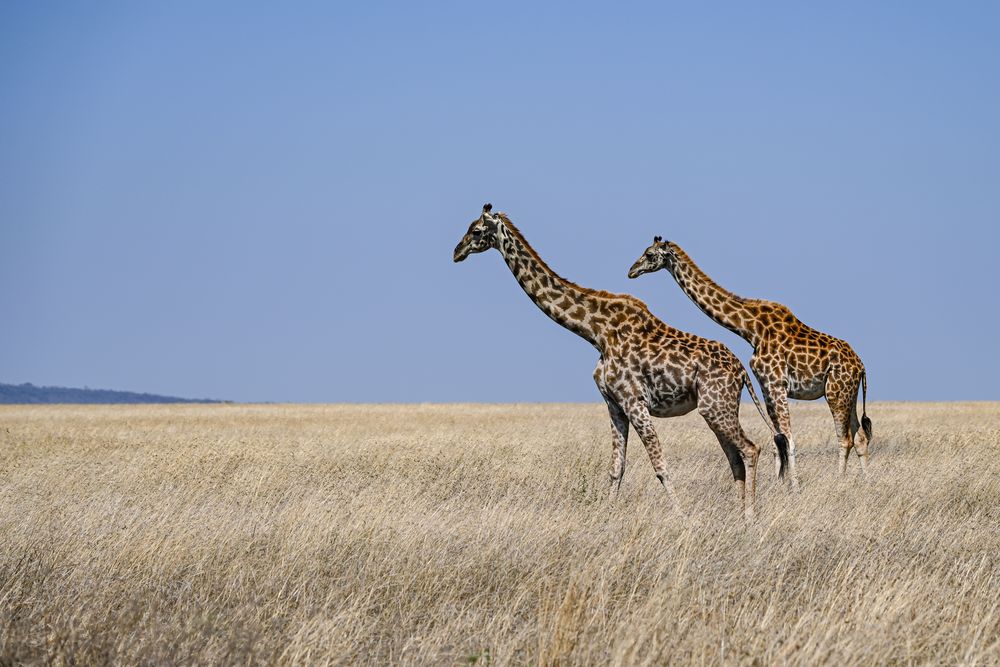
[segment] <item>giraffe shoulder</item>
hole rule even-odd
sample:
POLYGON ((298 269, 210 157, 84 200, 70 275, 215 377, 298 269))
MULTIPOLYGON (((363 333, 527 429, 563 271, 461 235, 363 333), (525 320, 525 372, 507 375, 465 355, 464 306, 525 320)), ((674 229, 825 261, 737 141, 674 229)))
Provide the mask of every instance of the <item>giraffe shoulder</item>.
POLYGON ((802 324, 788 306, 777 302, 765 300, 751 300, 747 302, 747 307, 753 316, 772 325, 780 327, 795 327, 802 324))

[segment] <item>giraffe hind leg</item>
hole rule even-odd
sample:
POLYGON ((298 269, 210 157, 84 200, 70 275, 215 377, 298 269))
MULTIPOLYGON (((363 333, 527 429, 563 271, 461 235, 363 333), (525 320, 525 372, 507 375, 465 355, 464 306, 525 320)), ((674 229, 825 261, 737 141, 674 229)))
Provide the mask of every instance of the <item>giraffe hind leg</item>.
POLYGON ((730 465, 734 480, 739 483, 741 482, 745 483, 746 477, 746 468, 742 456, 738 447, 728 439, 724 439, 720 437, 720 443, 726 455, 730 465))
POLYGON ((777 433, 774 437, 775 446, 774 453, 776 476, 780 479, 784 478, 789 464, 789 455, 788 453, 789 445, 787 437, 782 433, 777 433))
MULTIPOLYGON (((842 367, 836 366, 830 370, 827 378, 825 390, 828 405, 833 418, 836 434, 840 445, 838 466, 838 470, 841 475, 845 474, 850 452, 855 446, 855 436, 860 428, 856 413, 856 401, 858 389, 859 378, 848 373, 842 367)), ((862 460, 862 467, 865 471, 867 467, 867 440, 865 440, 865 450, 863 454, 859 449, 858 453, 862 460)))
POLYGON ((750 519, 754 516, 756 491, 756 473, 760 450, 744 433, 739 422, 739 388, 734 395, 728 395, 728 390, 722 395, 699 395, 699 412, 715 434, 728 459, 741 500, 745 516, 750 519))
POLYGON ((871 424, 867 417, 863 417, 859 423, 856 408, 852 406, 851 423, 851 434, 852 438, 856 438, 854 449, 860 460, 863 474, 868 474, 868 469, 869 447, 871 439, 871 424), (867 428, 865 423, 867 419, 867 428))
POLYGON ((756 479, 760 448, 756 445, 739 429, 736 433, 717 432, 716 434, 729 460, 735 483, 737 487, 746 518, 753 518, 755 514, 756 500, 756 479))
MULTIPOLYGON (((863 467, 867 467, 867 458, 873 435, 873 429, 871 419, 866 415, 862 415, 860 422, 860 432, 858 435, 858 441, 857 450, 860 456, 864 451, 863 463, 863 467)), ((857 419, 855 406, 855 420, 857 419)))
MULTIPOLYGON (((753 491, 751 491, 750 505, 747 504, 747 465, 744 460, 744 456, 739 447, 727 436, 717 433, 717 437, 728 460, 744 513, 748 517, 752 517, 754 513, 753 491)), ((753 489, 753 482, 750 487, 753 489)))

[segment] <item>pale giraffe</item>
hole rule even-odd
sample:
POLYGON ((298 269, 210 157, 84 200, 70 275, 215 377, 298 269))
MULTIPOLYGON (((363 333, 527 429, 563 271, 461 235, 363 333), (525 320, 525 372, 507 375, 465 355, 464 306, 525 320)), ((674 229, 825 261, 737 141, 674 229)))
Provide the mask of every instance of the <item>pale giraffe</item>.
POLYGON ((716 435, 728 459, 746 516, 753 516, 759 448, 742 430, 738 417, 741 388, 747 386, 764 421, 768 421, 739 360, 724 345, 670 327, 652 315, 644 303, 633 297, 583 288, 557 275, 538 255, 504 213, 491 213, 491 205, 486 204, 480 217, 473 221, 454 251, 454 262, 495 247, 528 297, 551 319, 590 342, 601 354, 593 376, 609 410, 612 426, 612 455, 609 470, 611 496, 617 495, 624 475, 629 423, 635 428, 643 442, 656 475, 669 494, 675 511, 678 507, 662 448, 650 416, 666 417, 685 414, 696 408, 716 435))
POLYGON ((719 286, 704 273, 677 244, 655 237, 653 242, 627 273, 630 278, 666 268, 681 288, 703 312, 716 322, 748 341, 755 350, 749 364, 761 385, 766 406, 774 427, 788 438, 788 466, 793 486, 798 486, 795 439, 792 435, 788 399, 815 400, 825 395, 833 417, 840 446, 839 471, 844 474, 850 450, 854 448, 861 461, 862 470, 867 474, 869 445, 872 437, 872 425, 865 408, 867 385, 865 368, 859 357, 847 342, 811 328, 799 321, 786 306, 775 302, 739 297, 719 286), (862 393, 862 415, 859 422, 856 407, 859 385, 862 393))

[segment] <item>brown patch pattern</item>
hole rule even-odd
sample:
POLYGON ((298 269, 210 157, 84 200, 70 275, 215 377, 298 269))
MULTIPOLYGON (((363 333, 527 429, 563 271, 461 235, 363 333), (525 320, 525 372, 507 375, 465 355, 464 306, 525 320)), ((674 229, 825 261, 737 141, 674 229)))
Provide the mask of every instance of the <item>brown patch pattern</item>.
POLYGON ((722 344, 672 328, 652 315, 644 303, 634 297, 584 288, 559 276, 543 261, 505 214, 492 214, 488 205, 454 250, 455 261, 462 261, 470 254, 496 248, 529 298, 552 320, 588 340, 601 354, 593 377, 608 406, 612 427, 612 453, 609 467, 610 493, 616 495, 624 476, 629 424, 638 432, 657 476, 673 499, 674 493, 667 472, 668 465, 651 418, 681 415, 697 409, 717 437, 730 464, 746 514, 753 514, 757 463, 760 449, 742 430, 738 417, 741 388, 750 386, 749 377, 736 356, 722 344))
POLYGON ((708 277, 677 244, 656 238, 628 272, 631 278, 666 268, 694 303, 713 320, 747 340, 755 350, 749 366, 761 384, 768 413, 774 427, 789 439, 789 467, 793 486, 798 484, 795 462, 795 442, 791 432, 788 398, 813 400, 825 395, 833 416, 840 447, 839 469, 843 474, 852 447, 860 458, 863 471, 867 469, 871 425, 864 410, 859 421, 856 405, 860 385, 863 399, 866 392, 865 368, 859 357, 847 342, 809 327, 796 318, 785 305, 769 301, 743 298, 724 289, 708 277))

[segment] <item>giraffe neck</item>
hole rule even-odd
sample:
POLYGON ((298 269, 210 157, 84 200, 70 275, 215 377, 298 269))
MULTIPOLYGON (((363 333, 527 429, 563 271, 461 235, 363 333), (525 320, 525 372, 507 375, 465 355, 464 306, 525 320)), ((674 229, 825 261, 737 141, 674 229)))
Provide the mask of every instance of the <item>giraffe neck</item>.
POLYGON ((675 259, 669 269, 679 286, 703 312, 716 322, 745 339, 756 348, 760 338, 756 321, 750 301, 721 287, 705 274, 681 248, 672 243, 675 259))
POLYGON ((588 341, 600 351, 604 350, 609 328, 608 317, 611 313, 620 309, 618 302, 626 302, 622 297, 581 287, 559 276, 545 263, 529 244, 517 228, 504 216, 498 228, 498 248, 515 278, 532 301, 552 320, 588 341))

